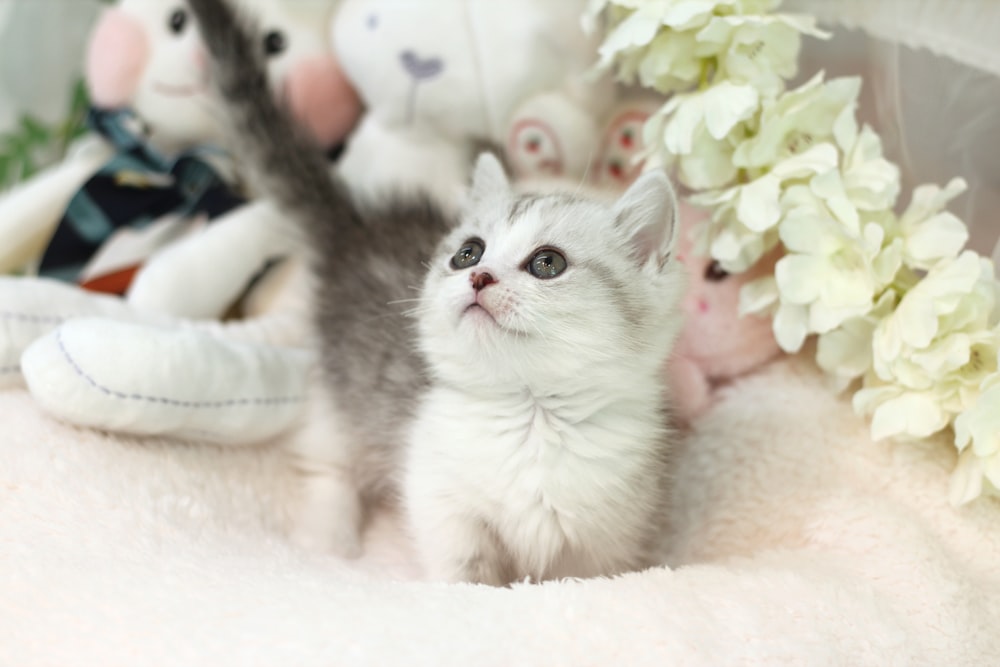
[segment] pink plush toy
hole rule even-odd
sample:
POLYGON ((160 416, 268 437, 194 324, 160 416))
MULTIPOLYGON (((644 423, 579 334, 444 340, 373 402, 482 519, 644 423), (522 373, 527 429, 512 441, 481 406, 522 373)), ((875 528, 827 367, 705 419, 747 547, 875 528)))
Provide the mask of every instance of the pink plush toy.
POLYGON ((713 259, 695 254, 692 250, 694 233, 697 225, 706 219, 708 213, 682 202, 680 212, 681 229, 677 249, 677 258, 684 264, 688 274, 688 286, 682 305, 685 322, 667 369, 673 391, 677 416, 684 425, 697 417, 711 404, 714 390, 726 381, 747 373, 775 357, 781 351, 774 338, 770 318, 739 315, 739 293, 744 284, 772 272, 778 256, 772 253, 747 272, 736 275, 727 274, 713 259))

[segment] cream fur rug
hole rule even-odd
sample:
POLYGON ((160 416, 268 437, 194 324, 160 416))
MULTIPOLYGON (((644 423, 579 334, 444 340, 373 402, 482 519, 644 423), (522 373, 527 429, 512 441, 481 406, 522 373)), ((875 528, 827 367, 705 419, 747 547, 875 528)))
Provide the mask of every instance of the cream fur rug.
POLYGON ((871 443, 847 404, 832 399, 811 367, 787 359, 740 383, 705 417, 680 458, 672 570, 661 568, 610 580, 569 581, 502 589, 421 583, 403 535, 390 515, 379 516, 368 536, 368 555, 356 564, 299 554, 279 536, 289 486, 274 450, 230 450, 111 437, 65 427, 42 416, 24 392, 0 393, 0 665, 457 665, 1000 665, 1000 504, 990 499, 956 511, 947 505, 948 449, 871 443))

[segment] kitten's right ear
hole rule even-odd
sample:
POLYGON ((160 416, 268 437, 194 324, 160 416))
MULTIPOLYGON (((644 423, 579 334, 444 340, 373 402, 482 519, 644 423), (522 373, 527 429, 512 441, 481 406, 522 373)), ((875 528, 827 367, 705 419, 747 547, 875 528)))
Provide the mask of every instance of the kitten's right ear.
POLYGON ((643 266, 654 261, 656 268, 662 268, 673 250, 677 238, 678 205, 674 190, 666 174, 661 170, 652 170, 644 173, 634 182, 616 203, 613 210, 618 228, 622 230, 632 247, 634 258, 643 266))
POLYGON ((507 176, 501 163, 497 157, 490 152, 483 152, 478 157, 474 170, 470 195, 471 201, 477 204, 506 200, 510 196, 511 188, 507 176))

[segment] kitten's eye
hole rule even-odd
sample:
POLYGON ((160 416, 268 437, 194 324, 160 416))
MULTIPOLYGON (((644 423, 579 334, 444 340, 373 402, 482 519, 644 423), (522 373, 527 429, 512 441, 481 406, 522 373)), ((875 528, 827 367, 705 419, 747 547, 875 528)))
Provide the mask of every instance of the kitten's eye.
POLYGON ((270 57, 275 56, 285 51, 287 47, 287 40, 285 34, 279 31, 273 30, 266 33, 263 38, 263 43, 265 55, 270 57))
POLYGON ((535 254, 528 263, 526 269, 535 277, 541 279, 551 279, 561 274, 567 267, 567 262, 564 256, 559 252, 553 249, 542 249, 535 254))
POLYGON ((184 9, 179 8, 172 12, 168 20, 168 26, 171 32, 178 35, 183 32, 187 24, 188 15, 184 9))
POLYGON ((450 263, 452 268, 457 270, 466 268, 477 265, 481 260, 484 250, 484 245, 482 241, 478 239, 470 239, 458 250, 452 258, 450 263))
POLYGON ((710 282, 718 282, 723 280, 729 276, 730 274, 722 268, 718 261, 714 260, 705 268, 704 278, 710 282))

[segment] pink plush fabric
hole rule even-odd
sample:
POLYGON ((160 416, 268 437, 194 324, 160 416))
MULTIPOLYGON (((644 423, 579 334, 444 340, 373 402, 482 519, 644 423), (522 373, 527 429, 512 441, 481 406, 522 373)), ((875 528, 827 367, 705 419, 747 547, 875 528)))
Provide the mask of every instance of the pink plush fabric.
POLYGON ((139 82, 148 58, 148 44, 143 26, 119 8, 110 8, 104 12, 91 36, 86 57, 86 78, 91 99, 97 106, 112 108, 126 105, 139 82))
POLYGON ((695 227, 706 218, 706 212, 682 203, 680 212, 681 230, 678 245, 678 257, 684 264, 688 274, 688 287, 682 306, 685 323, 669 365, 669 374, 677 405, 678 417, 686 422, 701 414, 710 404, 714 387, 720 383, 750 371, 776 356, 781 351, 774 338, 769 317, 739 316, 739 293, 744 285, 772 271, 777 255, 772 253, 744 274, 728 275, 714 267, 711 259, 694 253, 692 234, 695 227))
POLYGON ((296 116, 312 133, 318 142, 326 146, 332 146, 342 140, 353 127, 361 114, 361 104, 357 94, 345 76, 338 62, 332 56, 318 56, 301 61, 289 75, 285 83, 285 93, 296 116))

